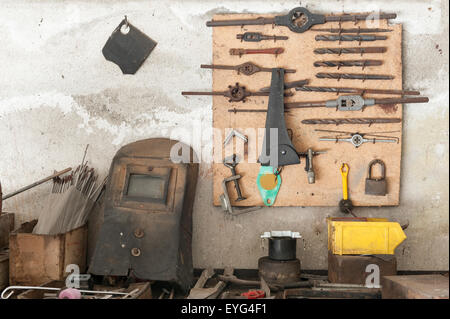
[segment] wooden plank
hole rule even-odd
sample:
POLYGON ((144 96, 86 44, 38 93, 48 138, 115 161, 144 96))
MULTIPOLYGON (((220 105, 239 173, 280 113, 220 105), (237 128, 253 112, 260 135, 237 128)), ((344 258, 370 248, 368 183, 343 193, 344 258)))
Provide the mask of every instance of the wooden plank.
MULTIPOLYGON (((326 125, 301 125, 301 120, 311 118, 402 117, 402 104, 383 108, 379 106, 369 107, 363 112, 337 112, 333 109, 316 108, 293 110, 286 115, 286 124, 293 132, 293 144, 299 152, 311 147, 316 150, 326 150, 328 153, 314 157, 314 163, 316 174, 316 184, 308 184, 303 159, 300 165, 285 166, 282 173, 282 185, 274 206, 336 206, 342 196, 341 174, 339 170, 341 163, 346 162, 350 166, 349 181, 349 189, 350 197, 355 206, 393 206, 399 204, 401 148, 401 133, 396 134, 400 139, 400 143, 365 144, 356 150, 350 143, 319 142, 318 137, 330 134, 314 132, 315 128, 359 132, 402 131, 402 124, 352 125, 336 126, 326 125), (364 194, 364 189, 368 163, 375 158, 382 159, 386 165, 388 192, 387 196, 372 196, 364 194)), ((347 42, 331 42, 315 41, 314 36, 320 33, 309 31, 301 34, 292 32, 285 27, 259 26, 213 28, 213 64, 237 65, 249 61, 263 67, 280 67, 296 69, 296 73, 285 75, 285 82, 308 79, 311 86, 330 86, 381 89, 402 89, 402 24, 388 25, 387 21, 380 21, 379 27, 394 30, 387 33, 388 40, 362 43, 362 46, 388 46, 387 52, 382 54, 365 54, 362 58, 359 54, 329 55, 314 55, 313 49, 323 47, 358 47, 359 43, 347 42), (360 67, 341 68, 338 72, 335 68, 314 67, 312 62, 324 60, 362 59, 383 59, 383 66, 366 67, 362 72, 360 67), (395 76, 395 80, 374 81, 319 79, 314 76, 319 72, 336 72, 386 74, 395 76), (285 47, 285 52, 277 57, 270 55, 257 55, 229 56, 229 48, 264 48, 278 47, 285 47), (236 38, 236 34, 251 31, 288 36, 290 40, 282 41, 242 42, 236 38)), ((224 157, 233 154, 233 142, 225 149, 222 144, 228 129, 234 128, 248 134, 265 126, 266 113, 228 113, 229 108, 250 108, 267 109, 268 97, 249 97, 247 102, 228 103, 227 97, 213 96, 213 127, 222 134, 214 134, 214 147, 213 182, 214 205, 220 205, 219 197, 222 192, 221 184, 223 179, 231 175, 230 170, 220 162, 224 157)), ((234 150, 238 154, 245 155, 245 162, 237 165, 237 173, 243 176, 240 181, 243 194, 248 199, 235 203, 236 194, 233 184, 229 185, 230 198, 233 205, 248 206, 263 205, 256 184, 256 180, 260 165, 254 162, 260 153, 263 135, 249 134, 249 144, 244 151, 234 150)), ((251 76, 239 75, 234 71, 213 70, 213 91, 222 91, 238 82, 253 92, 270 85, 271 72, 260 72, 251 76)), ((286 102, 331 100, 337 98, 336 94, 316 92, 296 92, 293 97, 286 98, 286 102)), ((216 20, 251 18, 261 16, 252 14, 227 14, 213 16, 216 20)), ((344 22, 341 27, 354 27, 353 22, 344 22)), ((326 27, 338 27, 338 23, 327 23, 326 27)), ((364 21, 357 26, 371 28, 364 21)), ((366 97, 390 97, 383 95, 367 95, 366 97)), ((422 107, 419 105, 410 105, 407 107, 422 107)))
POLYGON ((385 299, 449 299, 449 277, 437 274, 433 274, 431 275, 418 275, 396 276, 386 276, 382 277, 382 298, 385 299))
POLYGON ((12 230, 13 232, 14 226, 14 214, 12 213, 5 213, 5 212, 0 215, 0 248, 4 247, 8 247, 9 241, 9 235, 12 230))
POLYGON ((0 291, 2 290, 9 285, 9 253, 7 249, 3 249, 5 250, 0 250, 0 291))

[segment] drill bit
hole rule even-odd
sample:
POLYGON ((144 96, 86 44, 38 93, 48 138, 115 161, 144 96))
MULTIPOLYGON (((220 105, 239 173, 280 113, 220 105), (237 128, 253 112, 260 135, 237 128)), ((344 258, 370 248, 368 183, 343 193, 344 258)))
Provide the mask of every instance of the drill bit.
POLYGON ((370 126, 373 124, 397 123, 401 122, 400 118, 332 118, 328 119, 306 119, 301 121, 302 124, 315 125, 321 124, 326 125, 332 124, 336 125, 347 124, 360 124, 364 125, 366 124, 370 126))
POLYGON ((312 64, 316 67, 337 67, 338 69, 341 67, 348 67, 359 66, 363 69, 367 66, 377 66, 382 65, 383 62, 380 60, 347 60, 345 61, 317 61, 312 64))
POLYGON ((372 28, 351 28, 347 29, 343 28, 326 28, 324 29, 311 29, 311 31, 322 32, 337 33, 341 34, 342 33, 372 33, 389 32, 394 31, 390 29, 372 28))
POLYGON ((365 53, 383 53, 387 51, 387 47, 350 47, 348 48, 319 48, 314 50, 315 55, 316 54, 335 54, 339 55, 344 54, 359 54, 363 55, 365 53))
POLYGON ((388 94, 409 95, 420 95, 420 91, 406 90, 394 90, 372 89, 368 89, 352 88, 344 87, 340 88, 336 87, 323 87, 305 86, 295 87, 295 91, 312 92, 326 92, 339 94, 342 93, 354 93, 362 95, 366 93, 375 94, 388 94))
POLYGON ((388 38, 385 36, 381 36, 365 34, 359 35, 336 35, 333 34, 329 35, 319 35, 315 36, 315 40, 318 41, 356 41, 360 42, 365 41, 370 41, 385 40, 388 38))
POLYGON ((369 80, 390 80, 394 79, 394 76, 389 75, 367 74, 342 73, 317 73, 315 77, 319 78, 338 79, 336 80, 345 79, 350 79, 369 80))
MULTIPOLYGON (((303 86, 304 85, 309 83, 309 81, 307 80, 298 80, 300 81, 286 82, 284 84, 285 91, 287 89, 289 89, 303 86)), ((264 87, 259 90, 262 92, 270 92, 270 87, 264 87)))

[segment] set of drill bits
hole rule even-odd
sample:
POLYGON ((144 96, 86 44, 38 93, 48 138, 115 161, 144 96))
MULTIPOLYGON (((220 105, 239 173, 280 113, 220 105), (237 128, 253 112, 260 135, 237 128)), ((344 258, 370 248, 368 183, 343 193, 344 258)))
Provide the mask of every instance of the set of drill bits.
MULTIPOLYGON (((362 42, 370 42, 389 39, 386 35, 378 35, 378 33, 387 32, 391 32, 391 29, 373 28, 330 28, 326 29, 312 29, 312 31, 321 32, 328 32, 331 34, 320 34, 315 36, 316 41, 338 42, 339 46, 343 42, 350 42, 354 41, 359 43, 359 47, 331 48, 319 48, 314 50, 314 54, 336 54, 339 56, 342 54, 360 54, 361 56, 365 53, 383 53, 387 51, 387 47, 361 47, 362 42)), ((360 59, 356 60, 325 60, 313 62, 315 67, 337 68, 338 70, 343 67, 360 67, 362 71, 367 67, 379 66, 383 64, 383 60, 367 59, 360 59)), ((339 80, 343 79, 372 80, 392 80, 394 77, 390 75, 370 74, 348 73, 330 73, 317 73, 315 77, 320 78, 334 79, 339 80)))

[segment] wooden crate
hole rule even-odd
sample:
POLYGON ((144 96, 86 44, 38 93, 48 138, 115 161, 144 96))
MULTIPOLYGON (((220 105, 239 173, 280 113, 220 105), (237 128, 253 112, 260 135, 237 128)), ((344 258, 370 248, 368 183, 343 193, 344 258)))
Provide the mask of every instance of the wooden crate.
POLYGON ((10 257, 9 264, 10 272, 9 277, 11 285, 39 285, 52 280, 63 280, 69 273, 65 272, 67 265, 72 264, 78 265, 81 273, 85 272, 86 266, 87 226, 85 225, 63 234, 53 235, 39 235, 31 233, 37 221, 37 220, 23 224, 18 230, 11 233, 9 239, 10 257))

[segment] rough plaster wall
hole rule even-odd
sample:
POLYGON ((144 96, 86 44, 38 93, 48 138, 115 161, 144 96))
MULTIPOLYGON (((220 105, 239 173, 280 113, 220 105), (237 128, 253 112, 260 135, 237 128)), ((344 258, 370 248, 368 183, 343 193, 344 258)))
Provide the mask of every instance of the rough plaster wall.
MULTIPOLYGON (((186 89, 208 89, 211 85, 211 72, 199 68, 200 63, 211 63, 211 29, 204 26, 215 12, 283 12, 300 4, 316 12, 367 11, 381 8, 385 11, 399 13, 395 22, 404 24, 404 87, 421 90, 431 101, 425 105, 406 105, 404 112, 404 132, 400 207, 357 209, 358 216, 386 217, 404 223, 409 220, 408 238, 397 250, 400 270, 443 270, 449 268, 448 187, 448 1, 358 1, 356 6, 354 1, 102 1, 35 1, 3 0, 0 5, 0 27, 3 32, 0 38, 0 134, 1 138, 0 175, 5 194, 49 174, 54 170, 76 165, 81 161, 85 145, 89 144, 88 160, 104 175, 115 152, 123 145, 136 140, 157 136, 176 137, 186 142, 193 133, 192 127, 201 124, 203 144, 210 140, 211 100, 207 97, 183 98, 179 92, 186 89), (105 41, 126 13, 133 24, 159 43, 136 75, 122 75, 117 66, 103 59, 101 51, 105 41)), ((193 251, 195 267, 232 265, 239 268, 257 268, 257 258, 267 253, 260 248, 259 234, 264 231, 282 229, 300 231, 304 237, 298 246, 298 253, 304 269, 327 269, 325 216, 339 215, 337 208, 266 208, 254 213, 232 218, 224 216, 220 208, 212 207, 212 185, 210 165, 202 163, 195 205, 193 251)), ((15 212, 19 223, 37 217, 43 206, 43 199, 51 187, 47 184, 5 201, 5 211, 15 212)), ((194 149, 204 156, 208 154, 208 146, 195 144, 194 149)))

